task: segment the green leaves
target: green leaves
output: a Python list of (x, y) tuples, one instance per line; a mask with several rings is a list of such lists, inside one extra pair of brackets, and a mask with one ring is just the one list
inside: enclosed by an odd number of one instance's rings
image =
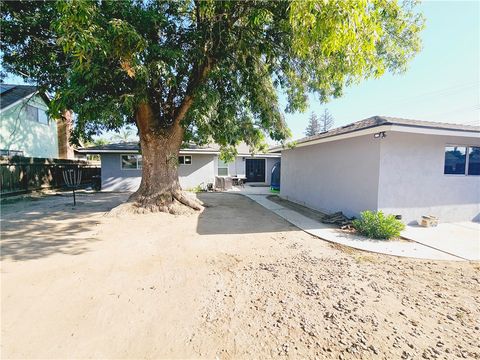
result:
[(423, 27), (423, 17), (413, 12), (413, 3), (405, 1), (401, 7), (396, 1), (373, 0), (369, 1), (365, 0), (336, 1), (294, 0), (290, 5), (289, 19), (292, 29), (292, 48), (294, 54), (302, 64), (288, 75), (293, 86), (298, 78), (304, 78), (307, 73), (308, 90), (319, 92), (323, 101), (327, 101), (330, 96), (340, 95), (343, 87), (365, 78), (381, 76), (385, 71), (404, 71), (407, 63), (420, 48), (419, 32)]
[(381, 211), (372, 212), (368, 210), (361, 213), (361, 218), (353, 221), (354, 228), (362, 235), (375, 239), (392, 239), (400, 236), (400, 232), (406, 227), (401, 221), (396, 219), (394, 215), (386, 215)]
[[(157, 120), (154, 128), (163, 129), (180, 119), (186, 130), (185, 140), (203, 143), (215, 141), (228, 150), (243, 140), (255, 150), (264, 146), (266, 137), (281, 141), (289, 137), (290, 133), (284, 121), (282, 111), (305, 111), (308, 106), (308, 94), (315, 91), (323, 102), (341, 95), (345, 86), (369, 77), (379, 77), (387, 71), (395, 72), (404, 71), (407, 64), (420, 48), (419, 32), (423, 27), (423, 19), (415, 10), (415, 1), (401, 2), (382, 0), (299, 0), (285, 1), (145, 0), (73, 0), (53, 2), (2, 2), (2, 45), (4, 65), (7, 70), (24, 76), (56, 94), (50, 108), (53, 114), (69, 108), (76, 112), (75, 136), (83, 138), (133, 122), (140, 102), (149, 102)], [(280, 92), (285, 93), (288, 101), (286, 109), (280, 109), (277, 96)], [(186, 115), (178, 119), (179, 109), (187, 109)]]

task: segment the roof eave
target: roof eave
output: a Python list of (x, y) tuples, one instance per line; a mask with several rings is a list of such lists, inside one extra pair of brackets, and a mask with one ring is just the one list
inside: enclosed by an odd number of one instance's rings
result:
[[(79, 153), (86, 154), (138, 154), (140, 149), (97, 149), (81, 148), (75, 150)], [(216, 150), (181, 149), (179, 152), (181, 154), (213, 155), (217, 155), (221, 152)], [(256, 154), (244, 153), (240, 153), (236, 155), (239, 157), (280, 157), (282, 154)]]
[(36, 91), (32, 93), (23, 97), (12, 103), (3, 108), (0, 108), (0, 112), (3, 112), (21, 103), (26, 100), (28, 101), (28, 100), (40, 92)]
[[(409, 133), (433, 135), (456, 136), (478, 138), (480, 138), (480, 131), (461, 129), (448, 129), (437, 127), (409, 124), (395, 124), (388, 122), (383, 124), (371, 126), (366, 128), (358, 129), (340, 134), (336, 134), (329, 136), (297, 143), (295, 147), (302, 147), (328, 142), (340, 140), (387, 131), (404, 132)], [(288, 148), (275, 148), (270, 151), (283, 151), (288, 150)]]

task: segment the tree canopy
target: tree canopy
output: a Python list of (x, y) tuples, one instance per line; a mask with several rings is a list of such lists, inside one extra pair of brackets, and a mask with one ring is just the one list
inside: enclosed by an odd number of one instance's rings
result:
[[(1, 2), (2, 62), (5, 70), (22, 76), (54, 94), (50, 110), (54, 114), (70, 108), (77, 114), (73, 138), (85, 138), (135, 122), (135, 112), (141, 102), (151, 104), (159, 128), (167, 128), (178, 120), (186, 130), (184, 140), (200, 143), (214, 141), (226, 147), (234, 145), (243, 140), (255, 149), (262, 145), (266, 135), (275, 140), (282, 140), (290, 135), (282, 115), (283, 111), (304, 111), (308, 105), (308, 93), (317, 93), (322, 101), (341, 96), (344, 87), (366, 78), (379, 77), (386, 71), (401, 72), (420, 48), (419, 33), (423, 26), (423, 17), (415, 11), (415, 1), (359, 0), (226, 1), (204, 0), (188, 0), (166, 1), (158, 0), (100, 1), (73, 0), (52, 2)], [(286, 93), (287, 109), (280, 109), (278, 93)]]

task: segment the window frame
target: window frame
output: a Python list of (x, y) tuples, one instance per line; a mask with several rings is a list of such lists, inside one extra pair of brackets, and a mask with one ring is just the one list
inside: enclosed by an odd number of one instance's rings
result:
[[(192, 165), (193, 161), (192, 160), (192, 155), (179, 155), (178, 158), (178, 164), (181, 165), (189, 166)], [(185, 163), (185, 158), (189, 158), (190, 159), (190, 163)], [(180, 161), (180, 158), (183, 158), (183, 162)]]
[[(49, 126), (50, 122), (50, 118), (45, 110), (31, 104), (26, 103), (25, 108), (25, 112), (27, 120), (33, 122), (37, 123), (42, 125)], [(46, 123), (40, 121), (40, 111), (42, 111), (45, 115), (46, 119)], [(35, 113), (35, 117), (33, 119), (29, 117), (29, 111), (33, 111), (28, 109), (34, 109)]]
[[(476, 145), (454, 144), (445, 144), (443, 152), (444, 156), (443, 157), (444, 161), (443, 162), (443, 168), (444, 170), (443, 175), (448, 176), (458, 177), (467, 176), (480, 176), (480, 174), (469, 174), (469, 157), (470, 149), (472, 148), (476, 148), (480, 147), (480, 146)], [(461, 147), (465, 148), (465, 168), (464, 173), (454, 174), (449, 174), (445, 173), (445, 160), (446, 148), (448, 147)]]
[[(37, 108), (37, 122), (43, 125), (47, 125), (47, 127), (50, 123), (50, 119), (46, 111), (40, 108)], [(45, 114), (46, 122), (41, 122), (40, 119), (40, 115), (42, 111)]]
[(480, 174), (469, 174), (470, 168), (470, 150), (473, 148), (480, 148), (480, 145), (477, 146), (473, 145), (471, 146), (467, 146), (466, 159), (466, 166), (465, 175), (468, 176), (480, 176)]
[[(217, 176), (223, 176), (228, 177), (229, 175), (229, 168), (228, 163), (226, 163), (219, 158), (217, 160)], [(226, 169), (227, 171), (228, 172), (224, 175), (220, 175), (219, 173), (219, 169)], [(219, 167), (221, 161), (224, 165), (225, 166)]]
[(19, 156), (23, 157), (24, 155), (24, 151), (22, 150), (1, 149), (0, 149), (0, 156), (4, 156), (8, 157)]
[[(141, 154), (120, 154), (119, 158), (120, 160), (120, 170), (125, 171), (136, 171), (141, 170), (143, 169), (143, 165), (139, 166), (139, 158), (143, 157), (142, 156)], [(122, 161), (124, 156), (135, 156), (136, 162), (136, 167), (134, 168), (124, 168), (123, 165), (123, 161)]]
[[(38, 108), (32, 105), (27, 103), (25, 106), (25, 111), (27, 120), (29, 121), (38, 123)], [(33, 118), (30, 117), (31, 111), (35, 111), (35, 118), (31, 119)]]

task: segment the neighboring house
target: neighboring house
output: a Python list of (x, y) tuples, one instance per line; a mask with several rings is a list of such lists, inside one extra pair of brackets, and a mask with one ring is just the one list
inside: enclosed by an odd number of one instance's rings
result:
[[(215, 145), (203, 146), (192, 146), (180, 150), (178, 170), (180, 184), (183, 189), (190, 189), (199, 185), (204, 186), (214, 182), (216, 176), (245, 176), (247, 181), (270, 184), (271, 171), (274, 165), (280, 161), (280, 154), (264, 154), (250, 155), (247, 145), (243, 144), (237, 148), (238, 154), (232, 163), (227, 164), (219, 159), (219, 147)], [(139, 187), (142, 174), (142, 160), (139, 150), (138, 142), (129, 142), (84, 148), (76, 150), (81, 154), (100, 154), (101, 158), (102, 190), (107, 191), (134, 191)]]
[(57, 126), (56, 122), (49, 118), (47, 114), (48, 106), (48, 99), (44, 94), (40, 94), (35, 86), (0, 84), (0, 155), (21, 155), (29, 157), (58, 158), (58, 139)]
[(382, 210), (387, 213), (401, 215), (404, 222), (412, 223), (423, 215), (437, 215), (441, 221), (480, 221), (480, 126), (457, 125), (377, 116), (326, 132), (299, 140), (293, 149), (276, 148), (271, 150), (282, 154), (281, 186), (280, 196), (318, 210), (331, 212), (342, 211), (349, 216), (358, 216), (362, 210)]

